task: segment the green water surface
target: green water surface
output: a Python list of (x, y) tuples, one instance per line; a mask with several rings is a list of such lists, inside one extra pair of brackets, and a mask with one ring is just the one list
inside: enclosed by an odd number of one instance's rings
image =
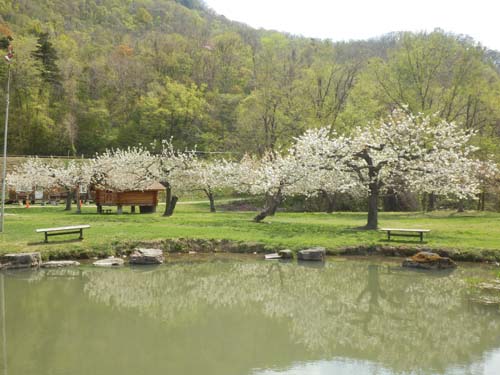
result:
[(87, 266), (71, 269), (5, 272), (0, 275), (2, 305), (0, 375), (109, 375), (166, 374), (179, 375), (378, 374), (500, 374), (500, 315), (498, 307), (487, 308), (470, 301), (474, 291), (470, 285), (476, 278), (494, 278), (493, 270), (485, 267), (462, 266), (454, 272), (418, 272), (401, 269), (398, 263), (369, 260), (330, 261), (313, 266), (265, 261), (234, 260), (180, 261), (156, 267), (98, 269)]

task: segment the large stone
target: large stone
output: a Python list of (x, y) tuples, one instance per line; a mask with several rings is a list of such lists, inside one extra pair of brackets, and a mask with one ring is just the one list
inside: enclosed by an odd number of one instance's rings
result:
[(432, 269), (445, 269), (454, 268), (458, 265), (451, 259), (446, 257), (442, 257), (438, 254), (430, 252), (419, 252), (411, 257), (404, 260), (402, 264), (403, 267), (415, 268), (431, 270)]
[(321, 247), (313, 247), (315, 248), (303, 249), (305, 250), (300, 250), (297, 255), (298, 260), (315, 261), (323, 261), (326, 253), (325, 248)]
[(30, 268), (38, 267), (42, 264), (40, 252), (34, 252), (32, 253), (18, 253), (6, 254), (1, 257), (0, 262), (1, 263), (0, 268), (5, 269)]
[(277, 253), (272, 253), (268, 254), (265, 254), (265, 259), (268, 260), (277, 260), (281, 259), (281, 256)]
[(102, 259), (94, 262), (93, 264), (94, 266), (103, 267), (116, 267), (121, 266), (124, 264), (124, 260), (120, 258), (110, 257), (111, 258)]
[(278, 251), (278, 253), (281, 259), (293, 259), (293, 252), (291, 250), (287, 249), (283, 249), (283, 250)]
[(130, 257), (130, 264), (148, 265), (149, 264), (161, 264), (164, 262), (164, 258), (163, 251), (160, 249), (140, 248), (136, 248)]
[(59, 261), (50, 261), (42, 263), (41, 266), (43, 268), (58, 268), (74, 266), (78, 266), (81, 264), (77, 261), (65, 260), (61, 260)]

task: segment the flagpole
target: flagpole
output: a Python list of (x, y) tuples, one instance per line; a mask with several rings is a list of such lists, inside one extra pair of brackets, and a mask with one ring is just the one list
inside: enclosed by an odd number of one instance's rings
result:
[(3, 233), (4, 229), (5, 202), (6, 188), (6, 178), (7, 156), (7, 147), (8, 125), (9, 114), (10, 94), (10, 85), (11, 75), (10, 62), (8, 65), (8, 75), (6, 97), (6, 111), (5, 116), (4, 139), (3, 162), (2, 180), (1, 211), (0, 229), (0, 233)]

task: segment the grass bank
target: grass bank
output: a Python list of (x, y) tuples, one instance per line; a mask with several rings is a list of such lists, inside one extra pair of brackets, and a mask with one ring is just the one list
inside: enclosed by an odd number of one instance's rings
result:
[[(213, 214), (208, 212), (208, 204), (204, 202), (190, 202), (186, 204), (179, 204), (175, 215), (169, 218), (162, 217), (160, 212), (155, 214), (130, 214), (116, 215), (115, 210), (110, 214), (98, 215), (94, 207), (84, 207), (82, 214), (63, 211), (64, 206), (23, 208), (11, 207), (6, 208), (5, 233), (0, 235), (0, 253), (31, 251), (41, 251), (45, 256), (59, 254), (63, 257), (74, 257), (112, 254), (124, 244), (145, 241), (158, 241), (176, 238), (225, 240), (247, 242), (258, 242), (266, 245), (266, 249), (290, 248), (295, 250), (312, 246), (322, 246), (333, 252), (355, 247), (386, 247), (446, 249), (500, 259), (500, 214), (488, 212), (472, 212), (458, 213), (450, 211), (442, 211), (430, 213), (380, 213), (380, 227), (427, 228), (432, 230), (422, 246), (417, 239), (386, 241), (384, 232), (357, 230), (366, 222), (366, 213), (279, 213), (260, 224), (251, 221), (255, 212), (218, 212)], [(63, 226), (89, 223), (92, 227), (85, 231), (83, 241), (73, 241), (76, 235), (51, 237), (48, 244), (43, 244), (43, 235), (35, 232), (36, 228)]]

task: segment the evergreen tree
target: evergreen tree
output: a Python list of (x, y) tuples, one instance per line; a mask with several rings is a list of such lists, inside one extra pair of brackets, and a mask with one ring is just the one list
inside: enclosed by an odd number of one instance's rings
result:
[(40, 68), (41, 75), (44, 81), (54, 86), (61, 87), (61, 76), (60, 71), (57, 65), (58, 58), (56, 50), (51, 42), (50, 42), (48, 33), (41, 33), (38, 37), (36, 50), (33, 53), (33, 57), (34, 57), (41, 62), (41, 70)]

